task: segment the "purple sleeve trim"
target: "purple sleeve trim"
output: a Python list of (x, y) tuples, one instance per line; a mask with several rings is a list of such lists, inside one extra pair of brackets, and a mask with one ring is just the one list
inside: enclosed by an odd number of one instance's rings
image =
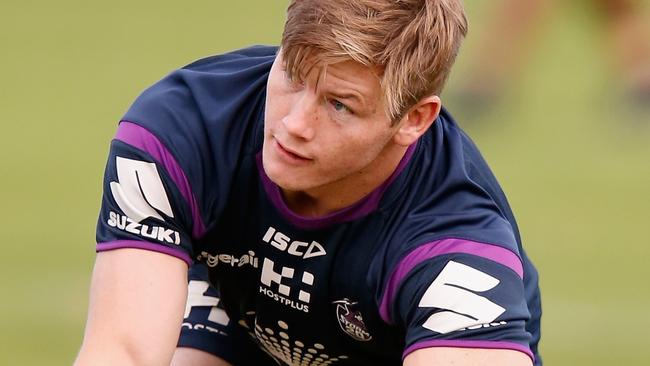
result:
[(196, 239), (202, 237), (205, 232), (205, 227), (201, 217), (198, 205), (188, 180), (180, 165), (177, 161), (164, 145), (150, 132), (144, 128), (138, 125), (128, 121), (121, 121), (118, 128), (115, 138), (123, 142), (146, 152), (152, 156), (155, 160), (164, 167), (180, 191), (190, 208), (193, 222), (192, 237)]
[(390, 276), (386, 286), (380, 303), (379, 312), (383, 320), (388, 323), (392, 323), (390, 316), (390, 308), (401, 283), (411, 270), (419, 264), (427, 260), (441, 255), (455, 253), (462, 253), (474, 255), (492, 260), (505, 266), (511, 269), (521, 278), (523, 278), (523, 265), (518, 255), (508, 249), (494, 245), (458, 239), (444, 239), (421, 245), (416, 248), (403, 258), (395, 268)]
[(531, 358), (534, 364), (535, 358), (529, 347), (517, 343), (500, 341), (484, 341), (462, 340), (430, 340), (428, 341), (424, 341), (412, 345), (405, 350), (403, 354), (403, 360), (409, 354), (416, 350), (425, 348), (436, 347), (476, 348), (493, 349), (505, 349), (518, 351), (524, 353)]
[(182, 260), (190, 266), (192, 265), (192, 261), (189, 255), (181, 250), (167, 247), (162, 245), (142, 241), (128, 240), (120, 240), (101, 243), (97, 243), (96, 252), (108, 251), (111, 250), (125, 248), (131, 248), (148, 250), (173, 256)]

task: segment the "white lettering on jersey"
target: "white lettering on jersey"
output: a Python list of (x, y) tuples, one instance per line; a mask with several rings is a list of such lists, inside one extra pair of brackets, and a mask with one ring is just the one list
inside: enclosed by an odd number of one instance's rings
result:
[(423, 327), (439, 333), (446, 333), (483, 324), (491, 323), (506, 310), (484, 297), (473, 293), (487, 291), (497, 286), (500, 281), (490, 275), (458, 262), (450, 261), (426, 290), (418, 305), (420, 307), (445, 309), (451, 311), (443, 311), (433, 314), (424, 322)]
[(229, 317), (223, 309), (218, 308), (219, 298), (205, 295), (209, 287), (209, 283), (205, 281), (191, 280), (188, 285), (188, 294), (184, 316), (186, 319), (190, 314), (192, 307), (211, 306), (212, 308), (207, 319), (211, 322), (227, 326), (229, 322)]
[(118, 214), (110, 210), (107, 222), (109, 226), (117, 228), (121, 230), (148, 238), (153, 239), (171, 244), (180, 245), (180, 236), (179, 232), (159, 226), (151, 226), (138, 223), (126, 216)]
[(120, 182), (110, 182), (111, 191), (115, 200), (124, 214), (137, 223), (149, 217), (156, 218), (164, 222), (164, 220), (155, 209), (159, 210), (168, 216), (173, 218), (174, 216), (161, 179), (154, 163), (149, 163), (125, 158), (117, 156), (116, 159), (116, 165), (118, 180)]
[(272, 287), (272, 283), (276, 283), (278, 286), (278, 292), (283, 295), (289, 296), (290, 292), (290, 287), (286, 285), (282, 284), (282, 278), (292, 279), (294, 274), (294, 268), (282, 267), (281, 273), (274, 272), (274, 262), (268, 258), (264, 258), (262, 273), (261, 282), (268, 287)]
[[(292, 287), (282, 283), (283, 279), (293, 279), (295, 274), (295, 269), (283, 266), (279, 273), (274, 270), (274, 263), (271, 259), (265, 258), (263, 263), (261, 279), (260, 293), (266, 295), (276, 301), (300, 311), (309, 312), (308, 305), (311, 299), (310, 293), (301, 289), (298, 292), (298, 302), (291, 299)], [(305, 271), (300, 278), (302, 284), (312, 287), (315, 279), (312, 273)], [(277, 294), (272, 288), (274, 283), (277, 285)], [(295, 299), (295, 291), (293, 296)]]
[(293, 241), (286, 235), (272, 227), (269, 227), (262, 239), (265, 242), (270, 244), (281, 251), (285, 251), (291, 255), (302, 257), (305, 259), (326, 255), (326, 251), (322, 245), (315, 241), (309, 243), (301, 241)]

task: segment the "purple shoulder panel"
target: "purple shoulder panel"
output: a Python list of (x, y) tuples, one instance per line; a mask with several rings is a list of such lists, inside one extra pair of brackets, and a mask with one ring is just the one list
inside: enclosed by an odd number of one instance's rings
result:
[(403, 280), (410, 272), (415, 267), (419, 264), (434, 257), (447, 254), (461, 253), (474, 255), (488, 259), (501, 264), (511, 269), (521, 278), (523, 278), (523, 265), (521, 260), (517, 254), (505, 248), (495, 245), (482, 243), (460, 239), (448, 238), (424, 244), (416, 248), (409, 253), (400, 261), (391, 274), (384, 291), (380, 304), (379, 313), (383, 320), (388, 323), (392, 323), (390, 316), (391, 305)]
[(205, 228), (196, 199), (193, 192), (186, 175), (178, 162), (160, 140), (150, 132), (144, 128), (134, 123), (127, 121), (122, 121), (119, 125), (115, 138), (116, 139), (141, 150), (148, 153), (160, 164), (164, 167), (178, 188), (190, 208), (193, 222), (192, 233), (192, 237), (196, 239), (202, 237), (205, 232)]

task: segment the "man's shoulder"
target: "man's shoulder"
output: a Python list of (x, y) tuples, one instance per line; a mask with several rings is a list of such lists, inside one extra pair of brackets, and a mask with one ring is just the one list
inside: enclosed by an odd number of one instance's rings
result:
[(227, 70), (243, 69), (257, 65), (261, 65), (274, 60), (278, 50), (278, 46), (272, 46), (256, 45), (219, 54), (208, 56), (197, 60), (181, 68), (187, 70), (194, 70), (207, 72), (211, 72)]
[[(448, 121), (446, 125), (447, 135), (453, 136), (449, 138), (455, 140), (450, 154), (453, 155), (452, 161), (455, 161), (455, 171), (461, 182), (467, 185), (468, 189), (467, 193), (472, 192), (471, 197), (483, 197), (492, 204), (489, 205), (493, 214), (500, 218), (505, 219), (505, 222), (498, 222), (502, 225), (505, 225), (509, 231), (513, 234), (516, 241), (515, 245), (521, 246), (521, 240), (518, 225), (506, 194), (503, 190), (496, 175), (488, 163), (477, 145), (471, 137), (456, 123), (448, 112), (444, 111), (443, 117)], [(507, 146), (508, 141), (504, 141), (503, 144)]]
[(521, 255), (519, 234), (515, 220), (504, 194), (491, 170), (476, 146), (464, 131), (457, 125), (448, 112), (444, 111), (431, 129), (420, 141), (400, 188), (399, 199), (386, 206), (385, 214), (390, 217), (391, 226), (382, 249), (377, 253), (384, 253), (375, 262), (380, 264), (377, 268), (389, 271), (394, 270), (398, 263), (412, 256), (435, 257), (452, 253), (463, 253), (480, 257), (489, 256), (494, 253), (518, 260)]
[(201, 59), (179, 69), (173, 71), (148, 88), (136, 99), (123, 118), (134, 123), (155, 125), (163, 127), (182, 120), (182, 125), (190, 127), (199, 124), (215, 127), (226, 124), (234, 120), (249, 118), (253, 115), (245, 112), (258, 111), (263, 104), (265, 89), (269, 71), (275, 57), (276, 48), (257, 46)]
[(262, 139), (266, 79), (275, 53), (272, 47), (254, 47), (206, 58), (174, 71), (144, 91), (135, 101), (123, 117), (117, 132), (110, 161), (114, 161), (119, 156), (158, 164), (160, 171), (170, 176), (174, 184), (194, 209), (192, 215), (209, 223), (214, 213), (223, 209), (233, 176), (240, 166), (260, 148)]
[(252, 151), (259, 143), (267, 77), (276, 52), (274, 47), (256, 46), (210, 57), (204, 58), (172, 72), (142, 92), (121, 119), (137, 125), (151, 133), (168, 149), (179, 158), (187, 154), (187, 149), (200, 150), (199, 154), (206, 156), (217, 147), (220, 151), (226, 146), (236, 149), (237, 153), (228, 155), (238, 155), (242, 151)]
[(512, 226), (514, 219), (510, 214), (510, 209), (504, 194), (495, 176), (477, 147), (467, 134), (459, 127), (447, 111), (443, 110), (433, 127), (421, 138), (407, 171), (398, 205), (402, 205), (402, 210), (409, 213), (404, 220), (395, 221), (409, 232), (433, 233), (437, 237), (455, 237), (462, 236), (482, 238), (487, 241), (498, 242), (505, 240), (489, 233), (496, 231), (506, 233), (508, 237), (512, 235)]

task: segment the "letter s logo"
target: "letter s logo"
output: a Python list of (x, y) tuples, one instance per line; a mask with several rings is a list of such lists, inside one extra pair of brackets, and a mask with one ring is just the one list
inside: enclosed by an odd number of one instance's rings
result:
[(188, 296), (184, 315), (184, 319), (188, 318), (193, 307), (211, 307), (207, 320), (225, 326), (229, 325), (229, 318), (224, 310), (217, 307), (220, 300), (218, 297), (211, 296), (206, 294), (208, 291), (209, 283), (205, 281), (195, 280), (191, 280), (188, 284)]
[(118, 180), (120, 182), (110, 182), (111, 191), (115, 200), (126, 216), (136, 222), (140, 222), (146, 218), (152, 217), (165, 221), (155, 209), (156, 209), (170, 217), (174, 217), (169, 201), (155, 164), (125, 158), (117, 156), (116, 159), (116, 165)]
[(473, 292), (484, 292), (496, 287), (500, 281), (494, 277), (463, 264), (450, 260), (445, 267), (427, 289), (419, 302), (418, 307), (430, 307), (449, 310), (435, 313), (424, 322), (423, 327), (439, 333), (446, 333), (475, 325), (484, 324), (492, 322), (499, 316), (505, 312), (504, 308)]

